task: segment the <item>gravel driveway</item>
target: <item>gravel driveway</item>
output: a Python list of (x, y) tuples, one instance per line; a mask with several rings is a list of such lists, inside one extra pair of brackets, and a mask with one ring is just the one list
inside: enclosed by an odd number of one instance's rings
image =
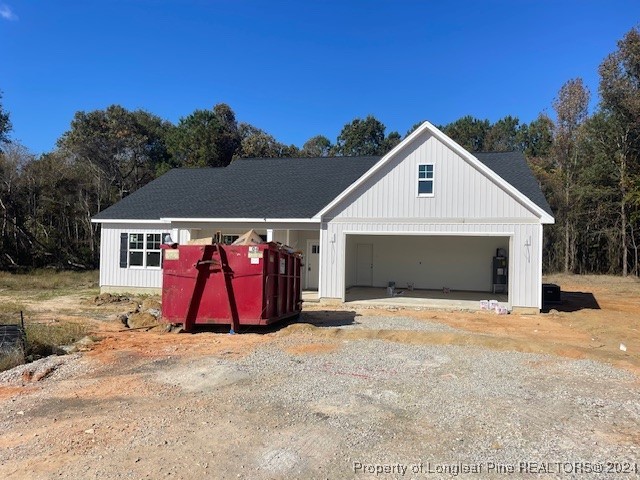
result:
[[(9, 478), (408, 478), (596, 478), (590, 472), (604, 470), (597, 478), (637, 478), (640, 467), (640, 386), (635, 375), (598, 362), (487, 349), (475, 346), (419, 345), (376, 340), (332, 338), (327, 331), (387, 329), (431, 332), (456, 331), (449, 326), (402, 316), (368, 317), (364, 314), (347, 323), (315, 321), (324, 334), (316, 336), (314, 328), (288, 328), (268, 334), (274, 338), (245, 356), (224, 355), (192, 357), (159, 352), (144, 357), (123, 355), (118, 365), (106, 369), (81, 356), (69, 357), (69, 362), (86, 363), (86, 373), (46, 378), (47, 388), (14, 398), (3, 411), (1, 423), (0, 477)], [(110, 395), (74, 398), (69, 391), (91, 391), (92, 386), (105, 381), (115, 382)], [(231, 344), (234, 337), (219, 335)]]

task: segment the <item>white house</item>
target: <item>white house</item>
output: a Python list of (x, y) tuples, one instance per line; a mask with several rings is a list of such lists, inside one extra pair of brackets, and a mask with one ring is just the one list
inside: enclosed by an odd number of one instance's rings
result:
[(220, 230), (229, 240), (251, 228), (268, 238), (302, 250), (305, 255), (304, 289), (317, 290), (319, 297), (344, 300), (346, 289), (355, 286), (386, 287), (390, 280), (401, 286), (412, 283), (416, 289), (437, 289), (445, 285), (455, 290), (490, 292), (493, 287), (493, 258), (498, 248), (506, 251), (508, 270), (508, 305), (516, 311), (541, 309), (543, 226), (554, 222), (551, 211), (521, 153), (469, 153), (427, 121), (384, 157), (355, 157), (284, 159), (243, 159), (223, 168), (172, 170), (94, 217), (93, 221), (101, 223), (100, 288), (106, 292), (158, 292), (162, 284), (160, 245), (162, 235), (169, 232), (178, 243), (211, 236)]

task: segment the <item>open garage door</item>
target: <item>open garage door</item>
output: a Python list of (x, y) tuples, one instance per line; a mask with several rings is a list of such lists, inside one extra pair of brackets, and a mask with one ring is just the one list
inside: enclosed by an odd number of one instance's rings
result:
[[(488, 294), (508, 294), (509, 246), (509, 236), (431, 235), (418, 235), (396, 234), (382, 235), (348, 234), (347, 239), (345, 259), (345, 285), (347, 290), (357, 287), (387, 288), (390, 282), (395, 282), (396, 288), (437, 291), (449, 290), (453, 294), (457, 292), (475, 292)], [(504, 261), (495, 262), (495, 256), (504, 256)], [(365, 261), (365, 254), (371, 261)]]

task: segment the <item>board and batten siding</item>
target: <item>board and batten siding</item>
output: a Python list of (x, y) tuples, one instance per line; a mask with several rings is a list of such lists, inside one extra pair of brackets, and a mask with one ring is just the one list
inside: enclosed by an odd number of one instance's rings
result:
[[(396, 218), (409, 219), (483, 219), (488, 218), (537, 220), (538, 216), (455, 152), (428, 133), (424, 133), (408, 145), (370, 178), (335, 207), (324, 215), (323, 220), (329, 220), (334, 218), (355, 219), (369, 218), (390, 219)], [(417, 197), (418, 164), (434, 164), (434, 195), (430, 197)]]
[[(346, 242), (347, 235), (456, 235), (509, 237), (509, 299), (512, 307), (541, 307), (542, 228), (540, 215), (508, 192), (504, 188), (426, 130), (399, 152), (369, 178), (323, 215), (321, 234), (321, 253), (320, 297), (344, 299)], [(418, 168), (420, 164), (434, 164), (434, 183), (433, 196), (418, 196)]]
[(101, 289), (112, 291), (119, 289), (125, 292), (127, 287), (139, 289), (160, 289), (162, 285), (162, 270), (158, 268), (120, 268), (120, 238), (122, 233), (167, 233), (173, 231), (168, 224), (144, 224), (144, 226), (137, 226), (133, 224), (113, 224), (102, 224), (101, 233), (100, 262), (100, 285)]

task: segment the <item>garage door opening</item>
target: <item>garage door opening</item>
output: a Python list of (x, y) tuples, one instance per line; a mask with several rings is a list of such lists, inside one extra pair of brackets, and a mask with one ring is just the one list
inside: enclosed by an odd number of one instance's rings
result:
[(350, 234), (346, 237), (345, 272), (345, 290), (344, 301), (349, 302), (364, 302), (471, 309), (480, 308), (480, 300), (496, 300), (505, 306), (509, 306), (509, 236), (430, 235), (372, 235)]

